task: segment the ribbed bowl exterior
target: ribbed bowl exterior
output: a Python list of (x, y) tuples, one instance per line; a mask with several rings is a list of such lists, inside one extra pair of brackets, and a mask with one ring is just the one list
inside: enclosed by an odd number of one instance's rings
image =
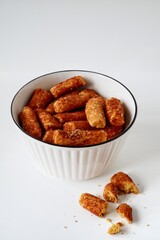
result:
[(107, 170), (108, 164), (115, 159), (124, 142), (128, 133), (124, 136), (119, 138), (112, 142), (108, 142), (107, 144), (92, 147), (75, 149), (73, 148), (61, 148), (57, 147), (53, 148), (53, 147), (49, 145), (45, 145), (32, 139), (26, 138), (28, 146), (33, 156), (35, 163), (40, 170), (46, 175), (50, 177), (62, 178), (69, 180), (83, 180), (96, 177), (100, 175)]

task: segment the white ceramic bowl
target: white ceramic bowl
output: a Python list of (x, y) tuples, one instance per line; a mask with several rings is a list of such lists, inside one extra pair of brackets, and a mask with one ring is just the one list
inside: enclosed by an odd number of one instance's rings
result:
[[(47, 74), (32, 80), (22, 87), (16, 94), (11, 104), (11, 114), (14, 122), (25, 138), (28, 146), (33, 154), (33, 158), (40, 169), (48, 176), (74, 180), (82, 180), (92, 178), (100, 175), (107, 170), (108, 165), (117, 155), (124, 141), (135, 121), (137, 114), (137, 104), (135, 98), (128, 88), (118, 81), (111, 77), (96, 72), (80, 70), (68, 70), (64, 71), (60, 71)], [(33, 138), (26, 133), (24, 131), (19, 124), (18, 115), (29, 99), (34, 89), (38, 88), (49, 89), (54, 85), (76, 75), (81, 75), (88, 81), (87, 87), (95, 90), (103, 96), (107, 97), (115, 97), (120, 99), (123, 103), (125, 107), (127, 124), (125, 130), (117, 137), (109, 141), (92, 146), (78, 147), (63, 147), (49, 144)]]

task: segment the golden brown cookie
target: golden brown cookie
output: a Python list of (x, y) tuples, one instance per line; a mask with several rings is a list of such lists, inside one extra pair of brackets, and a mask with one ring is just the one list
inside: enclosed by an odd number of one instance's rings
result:
[(40, 108), (45, 108), (50, 102), (53, 98), (51, 93), (49, 91), (39, 88), (34, 91), (32, 96), (27, 105), (33, 109)]
[(28, 106), (25, 106), (19, 114), (19, 118), (20, 124), (26, 133), (27, 133), (31, 136), (38, 139), (41, 139), (42, 135), (42, 130), (38, 121), (35, 113), (33, 109)]
[(46, 108), (46, 111), (52, 114), (54, 114), (55, 113), (54, 104), (55, 101), (53, 101), (50, 103), (49, 104)]
[(84, 107), (85, 107), (85, 105), (89, 99), (97, 95), (94, 90), (88, 89), (84, 89), (86, 90), (80, 91), (82, 92), (74, 91), (59, 98), (55, 101), (54, 106), (55, 112), (58, 113), (70, 112), (70, 111)]
[(37, 108), (35, 111), (37, 115), (39, 120), (41, 123), (43, 127), (46, 131), (52, 129), (58, 129), (62, 128), (61, 122), (60, 124), (56, 118), (55, 118), (48, 112), (44, 109)]
[(104, 217), (106, 215), (107, 211), (108, 204), (107, 201), (104, 200), (98, 197), (88, 193), (83, 193), (80, 197), (79, 202), (82, 207), (94, 214), (100, 217)]
[(114, 97), (107, 99), (106, 102), (106, 114), (109, 121), (111, 125), (116, 126), (120, 126), (124, 125), (125, 122), (124, 117), (124, 109), (122, 104), (120, 100)]
[(93, 130), (93, 129), (88, 122), (89, 121), (84, 120), (82, 121), (74, 121), (66, 122), (63, 126), (63, 130), (68, 131), (72, 131), (77, 129), (86, 130)]
[(51, 88), (50, 91), (52, 94), (54, 98), (58, 98), (63, 95), (78, 88), (83, 86), (86, 85), (86, 82), (83, 77), (79, 76), (75, 76), (71, 78), (64, 81), (60, 83), (59, 83)]
[(128, 204), (124, 203), (123, 203), (119, 205), (116, 210), (120, 215), (121, 217), (126, 219), (128, 222), (129, 223), (131, 223), (133, 220), (132, 213), (132, 209)]
[(119, 172), (115, 174), (111, 177), (110, 182), (111, 180), (111, 184), (112, 183), (121, 191), (125, 193), (133, 193), (138, 194), (139, 192), (138, 188), (137, 187), (131, 178), (126, 174), (122, 172)]
[(109, 183), (105, 185), (103, 193), (104, 198), (109, 202), (117, 203), (118, 201), (117, 191), (117, 187), (113, 184), (111, 183)]
[(99, 128), (104, 128), (106, 125), (106, 118), (104, 110), (105, 104), (105, 99), (101, 97), (97, 97), (95, 98), (91, 98), (86, 104), (85, 110), (86, 116), (86, 117), (89, 123), (92, 127)]
[(124, 129), (124, 125), (119, 126), (115, 126), (108, 124), (110, 125), (108, 125), (103, 129), (107, 132), (108, 140), (110, 140), (118, 136)]
[(83, 110), (79, 111), (70, 112), (62, 113), (58, 113), (53, 116), (58, 119), (60, 123), (64, 124), (65, 122), (74, 121), (86, 120), (86, 118), (85, 111)]
[(77, 129), (75, 130), (70, 132), (62, 130), (55, 130), (54, 135), (54, 143), (58, 145), (71, 146), (87, 146), (97, 144), (103, 142), (107, 140), (107, 135), (105, 131), (103, 130), (83, 130)]
[(44, 135), (42, 140), (45, 142), (49, 143), (54, 144), (54, 140), (53, 136), (54, 134), (54, 130), (51, 129), (51, 130), (46, 131)]

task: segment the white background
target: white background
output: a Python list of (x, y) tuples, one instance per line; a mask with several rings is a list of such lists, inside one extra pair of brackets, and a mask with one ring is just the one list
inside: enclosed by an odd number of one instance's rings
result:
[[(73, 0), (64, 1), (60, 0), (0, 0), (0, 94), (1, 98), (0, 109), (0, 216), (0, 240), (22, 240), (85, 239), (143, 239), (159, 240), (160, 192), (159, 188), (160, 176), (160, 76), (160, 0), (154, 0), (83, 0), (79, 1)], [(115, 78), (123, 83), (132, 91), (138, 102), (138, 115), (136, 123), (128, 138), (127, 142), (115, 162), (110, 165), (108, 171), (102, 176), (87, 181), (73, 182), (48, 178), (40, 173), (34, 165), (30, 154), (24, 142), (13, 123), (10, 113), (10, 105), (15, 93), (26, 83), (37, 76), (51, 72), (66, 69), (78, 69), (91, 70), (106, 74)], [(135, 196), (130, 194), (127, 198), (122, 197), (121, 201), (126, 201), (132, 205), (134, 221), (131, 225), (124, 221), (123, 233), (112, 237), (106, 233), (110, 224), (105, 220), (92, 215), (80, 207), (78, 201), (81, 193), (86, 192), (102, 195), (104, 186), (109, 180), (112, 174), (120, 170), (128, 173), (139, 187), (141, 193)], [(110, 205), (107, 216), (115, 222), (122, 220), (113, 212), (116, 206)]]

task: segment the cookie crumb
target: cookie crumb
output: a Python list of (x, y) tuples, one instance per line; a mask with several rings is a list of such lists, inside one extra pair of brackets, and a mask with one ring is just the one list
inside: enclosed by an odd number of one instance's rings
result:
[(107, 223), (108, 222), (112, 222), (112, 221), (110, 218), (106, 218)]
[(115, 234), (120, 233), (121, 229), (121, 227), (124, 225), (120, 222), (116, 223), (114, 225), (114, 222), (111, 226), (111, 228), (110, 226), (107, 232), (112, 235), (113, 234)]

